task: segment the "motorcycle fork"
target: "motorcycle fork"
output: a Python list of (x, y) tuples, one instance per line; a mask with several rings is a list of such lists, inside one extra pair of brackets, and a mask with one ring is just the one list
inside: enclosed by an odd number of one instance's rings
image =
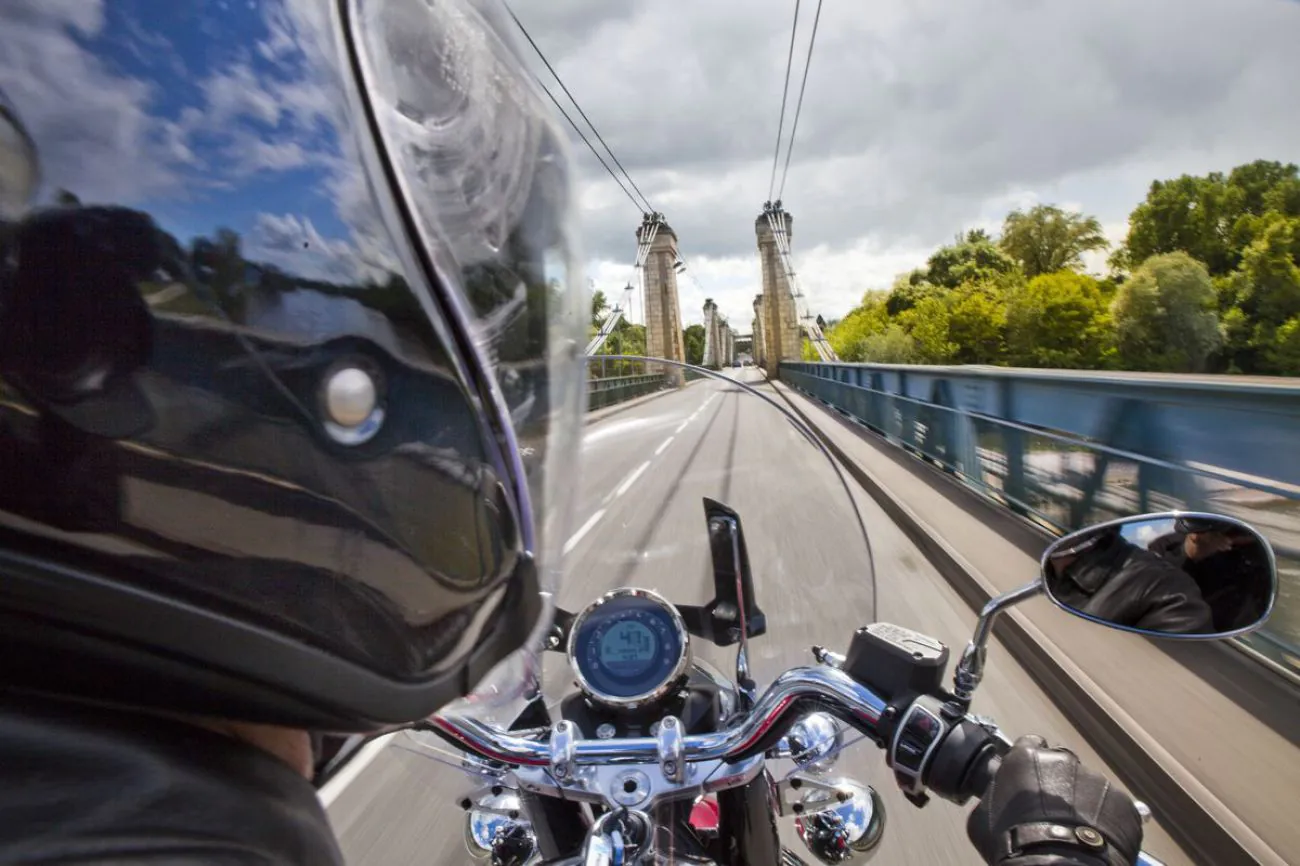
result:
[(779, 808), (774, 780), (766, 770), (746, 785), (718, 792), (720, 862), (738, 866), (745, 864), (777, 864), (782, 863), (782, 850), (776, 818)]

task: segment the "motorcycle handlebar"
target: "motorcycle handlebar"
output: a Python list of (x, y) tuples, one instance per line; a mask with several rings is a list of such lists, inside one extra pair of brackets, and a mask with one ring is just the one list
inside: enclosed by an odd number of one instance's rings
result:
[[(714, 760), (737, 761), (765, 751), (775, 743), (801, 715), (810, 709), (805, 705), (815, 700), (817, 710), (828, 712), (880, 743), (879, 725), (886, 706), (886, 700), (836, 667), (822, 666), (793, 668), (780, 676), (766, 689), (742, 723), (727, 731), (682, 737), (682, 755), (689, 763)], [(578, 766), (656, 762), (660, 757), (658, 739), (646, 738), (572, 741), (569, 752), (559, 753), (554, 738), (548, 743), (508, 734), (471, 718), (438, 715), (430, 718), (430, 729), (456, 746), (485, 759), (509, 765), (546, 766), (562, 760)], [(1000, 765), (1005, 745), (981, 751), (970, 763), (957, 792), (960, 797), (980, 796)], [(1137, 861), (1140, 866), (1162, 866), (1160, 861), (1141, 851)], [(996, 742), (992, 734), (987, 734), (989, 744)]]
[[(682, 737), (682, 755), (688, 762), (740, 760), (770, 749), (804, 711), (809, 701), (816, 701), (818, 710), (829, 712), (870, 737), (879, 740), (877, 729), (886, 704), (883, 698), (842, 671), (825, 665), (793, 668), (776, 679), (757, 700), (752, 710), (739, 725), (724, 731)], [(440, 715), (430, 718), (430, 728), (457, 747), (485, 759), (510, 765), (547, 766), (558, 761), (569, 761), (578, 766), (633, 763), (655, 763), (659, 758), (659, 742), (653, 738), (574, 740), (570, 750), (563, 752), (553, 737), (550, 744), (502, 732), (472, 718)]]

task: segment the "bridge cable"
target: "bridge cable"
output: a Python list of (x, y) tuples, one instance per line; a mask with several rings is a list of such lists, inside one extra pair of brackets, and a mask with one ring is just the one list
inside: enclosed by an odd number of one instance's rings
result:
[(790, 75), (792, 66), (793, 51), (796, 37), (800, 0), (796, 0), (795, 5), (790, 44), (788, 53), (784, 87), (776, 139), (776, 144), (769, 186), (768, 200), (772, 200), (772, 193), (775, 186), (775, 177), (779, 156), (783, 128), (784, 116), (787, 105)]
[(814, 20), (813, 27), (808, 49), (799, 97), (793, 122), (790, 140), (787, 150), (785, 165), (783, 170), (781, 183), (776, 196), (778, 200), (782, 197), (791, 158), (805, 91), (811, 59), (815, 42), (822, 5), (822, 0), (818, 0), (818, 4)]
[[(508, 11), (516, 24), (534, 50), (581, 115), (614, 162), (623, 173), (628, 182), (640, 197), (644, 204), (644, 208), (637, 204), (638, 210), (647, 210), (651, 212), (656, 212), (650, 202), (637, 186), (612, 150), (608, 145), (576, 99), (564, 83), (552, 65), (521, 21), (515, 14), (513, 10), (507, 6)], [(583, 136), (589, 147), (596, 152), (588, 140)], [(558, 107), (559, 103), (552, 94), (551, 98)], [(606, 164), (606, 170), (612, 172)], [(572, 118), (569, 123), (573, 124)]]

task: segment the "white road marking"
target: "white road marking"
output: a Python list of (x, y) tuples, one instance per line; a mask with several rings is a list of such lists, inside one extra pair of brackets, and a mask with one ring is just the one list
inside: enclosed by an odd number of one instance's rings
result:
[(342, 770), (317, 791), (318, 797), (324, 806), (328, 808), (337, 797), (346, 789), (389, 743), (396, 734), (389, 734), (377, 738), (364, 746), (357, 755), (344, 766)]
[(636, 481), (650, 465), (650, 461), (646, 460), (623, 481), (616, 490), (613, 498), (617, 498), (624, 494)]
[(568, 539), (563, 548), (563, 553), (568, 554), (599, 521), (605, 515), (605, 509), (602, 508), (595, 512), (582, 527), (581, 527)]
[[(568, 539), (563, 548), (563, 553), (567, 554), (580, 543), (583, 539), (605, 515), (607, 506), (628, 491), (649, 467), (651, 460), (646, 460), (624, 479), (612, 493), (606, 496), (600, 508)], [(673, 434), (658, 447), (652, 456), (659, 456), (671, 443), (676, 435), (682, 432), (700, 413), (717, 394), (711, 395), (697, 408), (693, 414), (680, 424)], [(642, 423), (635, 420), (634, 425)]]

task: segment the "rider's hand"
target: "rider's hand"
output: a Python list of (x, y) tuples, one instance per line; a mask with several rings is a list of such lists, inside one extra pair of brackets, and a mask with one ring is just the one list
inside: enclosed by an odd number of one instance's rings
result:
[(968, 821), (968, 836), (986, 862), (992, 866), (1063, 866), (1070, 863), (1091, 866), (1131, 866), (1136, 860), (1142, 841), (1142, 822), (1132, 799), (1103, 776), (1085, 767), (1071, 751), (1048, 747), (1042, 737), (1021, 737), (1007, 755)]

